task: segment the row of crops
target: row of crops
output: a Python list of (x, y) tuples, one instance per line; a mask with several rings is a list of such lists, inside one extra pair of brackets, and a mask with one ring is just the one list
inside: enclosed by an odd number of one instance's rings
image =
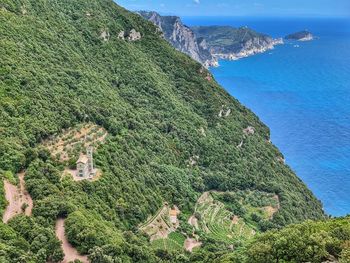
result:
[(164, 239), (158, 239), (153, 241), (152, 244), (152, 248), (156, 250), (158, 249), (170, 251), (176, 251), (183, 250), (184, 246), (185, 238), (182, 234), (175, 232), (173, 232), (169, 234), (168, 238)]
[(245, 224), (243, 219), (239, 219), (236, 223), (232, 220), (234, 215), (226, 209), (224, 204), (218, 201), (214, 200), (212, 196), (208, 194), (208, 198), (204, 201), (196, 206), (196, 213), (200, 215), (199, 226), (200, 230), (206, 233), (209, 237), (228, 243), (232, 243), (232, 241), (237, 239), (244, 238), (251, 235), (252, 231), (251, 227)]

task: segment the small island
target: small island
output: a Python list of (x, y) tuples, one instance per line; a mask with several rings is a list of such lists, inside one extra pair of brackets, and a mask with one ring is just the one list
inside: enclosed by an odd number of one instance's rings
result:
[(301, 31), (291, 34), (288, 35), (284, 38), (288, 40), (307, 41), (310, 41), (314, 39), (314, 37), (309, 31), (305, 30), (303, 31)]

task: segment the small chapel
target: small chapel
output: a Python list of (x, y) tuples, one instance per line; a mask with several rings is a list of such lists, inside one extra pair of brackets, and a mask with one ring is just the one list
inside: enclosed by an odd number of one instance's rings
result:
[(85, 154), (81, 154), (77, 162), (76, 163), (77, 169), (77, 173), (78, 177), (85, 178), (90, 178), (94, 176), (96, 172), (93, 165), (93, 147), (88, 147), (86, 151), (86, 156)]

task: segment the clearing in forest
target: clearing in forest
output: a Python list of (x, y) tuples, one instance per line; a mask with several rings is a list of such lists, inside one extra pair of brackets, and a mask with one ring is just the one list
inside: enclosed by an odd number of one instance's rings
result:
[(64, 260), (60, 263), (67, 263), (72, 262), (76, 260), (80, 260), (80, 262), (85, 263), (89, 263), (87, 256), (81, 255), (79, 253), (68, 241), (67, 236), (66, 238), (65, 231), (64, 220), (65, 219), (61, 218), (56, 221), (55, 231), (57, 238), (61, 241), (62, 245), (62, 249), (64, 253)]
[(158, 250), (158, 249), (175, 252), (176, 251), (183, 251), (185, 242), (186, 239), (184, 235), (176, 231), (180, 224), (180, 222), (177, 217), (180, 211), (175, 205), (172, 209), (166, 202), (157, 212), (154, 216), (150, 217), (145, 223), (140, 226), (140, 230), (146, 233), (150, 236), (151, 246), (153, 249)]
[(150, 236), (150, 240), (153, 241), (159, 239), (163, 239), (167, 238), (169, 234), (175, 231), (179, 225), (179, 223), (177, 219), (176, 222), (171, 223), (171, 215), (174, 210), (178, 215), (180, 212), (177, 207), (173, 207), (176, 209), (171, 209), (167, 203), (165, 203), (162, 208), (159, 209), (156, 214), (148, 219), (145, 223), (141, 225), (139, 229), (144, 232), (148, 234)]
[(43, 142), (44, 147), (48, 149), (53, 157), (62, 162), (68, 161), (72, 159), (78, 159), (79, 156), (87, 147), (92, 146), (96, 148), (102, 143), (103, 143), (108, 133), (104, 128), (92, 123), (85, 123), (69, 129), (63, 131), (62, 134), (54, 136)]
[[(71, 176), (75, 182), (85, 180), (95, 181), (99, 179), (102, 174), (101, 170), (95, 168), (93, 162), (93, 155), (94, 151), (99, 145), (103, 143), (108, 134), (105, 129), (97, 125), (90, 123), (85, 123), (69, 129), (68, 130), (64, 130), (62, 134), (50, 138), (43, 143), (44, 147), (50, 151), (51, 155), (59, 161), (63, 162), (66, 166), (63, 173), (63, 176)], [(78, 165), (79, 160), (84, 160), (83, 168), (79, 169), (84, 172), (79, 172)], [(88, 154), (89, 150), (91, 154)]]
[(211, 192), (205, 192), (199, 199), (196, 205), (194, 214), (192, 217), (192, 222), (194, 222), (193, 217), (197, 218), (196, 224), (192, 225), (197, 229), (201, 230), (208, 236), (221, 241), (230, 243), (235, 240), (252, 236), (253, 227), (247, 225), (242, 218), (239, 218), (229, 211), (222, 202), (215, 200)]
[(191, 252), (196, 248), (201, 246), (202, 244), (202, 242), (198, 241), (198, 237), (197, 239), (193, 238), (187, 238), (185, 241), (184, 246), (185, 250)]
[(24, 213), (29, 217), (32, 213), (33, 203), (32, 199), (27, 191), (26, 192), (24, 179), (25, 173), (23, 172), (18, 174), (19, 182), (19, 186), (11, 184), (8, 180), (4, 180), (5, 197), (8, 203), (3, 215), (3, 222), (6, 223), (13, 217), (19, 214)]

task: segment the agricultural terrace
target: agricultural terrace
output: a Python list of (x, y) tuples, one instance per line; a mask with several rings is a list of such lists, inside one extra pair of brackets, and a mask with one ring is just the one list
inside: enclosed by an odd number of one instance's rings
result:
[[(170, 221), (169, 213), (171, 208), (169, 207), (167, 203), (165, 203), (157, 212), (154, 216), (152, 216), (143, 224), (139, 227), (140, 230), (146, 233), (150, 236), (150, 240), (153, 241), (159, 239), (166, 239), (170, 233), (174, 232), (178, 226), (178, 223), (174, 225)], [(179, 210), (178, 213), (180, 212)]]
[(89, 123), (85, 123), (69, 129), (63, 131), (62, 134), (53, 136), (47, 140), (43, 142), (44, 147), (47, 148), (53, 157), (62, 162), (72, 161), (76, 161), (80, 154), (85, 151), (86, 147), (91, 146), (96, 148), (102, 143), (103, 143), (108, 133), (105, 129), (95, 124)]
[[(255, 234), (258, 229), (258, 222), (270, 219), (279, 208), (278, 199), (273, 195), (260, 192), (247, 192), (243, 191), (233, 192), (206, 192), (199, 198), (195, 207), (195, 211), (188, 221), (199, 234), (230, 244), (234, 243), (238, 241), (250, 238), (255, 235)], [(259, 196), (259, 201), (255, 202)]]
[(174, 251), (181, 251), (184, 249), (185, 237), (181, 234), (177, 232), (173, 232), (169, 234), (167, 238), (153, 240), (151, 247), (156, 250), (161, 249), (159, 250)]

